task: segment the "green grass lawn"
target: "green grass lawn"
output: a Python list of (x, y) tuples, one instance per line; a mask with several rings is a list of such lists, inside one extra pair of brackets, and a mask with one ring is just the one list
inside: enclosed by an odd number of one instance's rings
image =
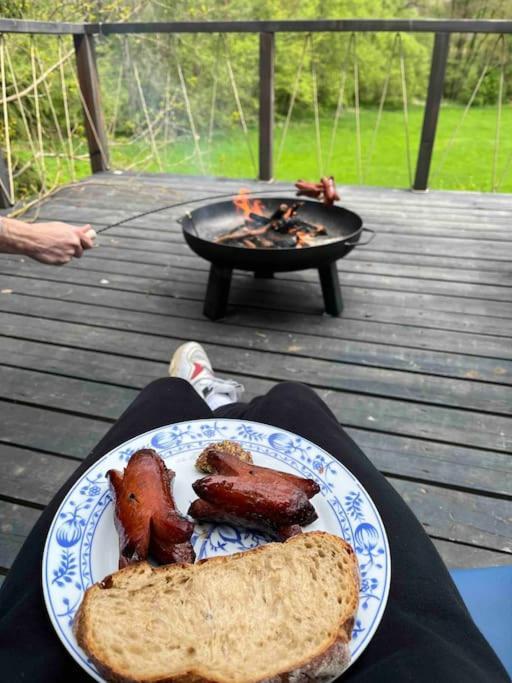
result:
[[(384, 111), (373, 151), (370, 156), (377, 112), (374, 108), (361, 111), (361, 172), (357, 170), (355, 117), (353, 111), (346, 111), (340, 120), (332, 154), (329, 161), (333, 120), (321, 120), (322, 170), (317, 159), (315, 128), (312, 121), (292, 121), (280, 161), (277, 157), (283, 130), (281, 123), (276, 126), (274, 151), (275, 177), (280, 180), (317, 179), (321, 172), (334, 175), (339, 183), (405, 187), (410, 187), (402, 111)], [(492, 172), (496, 123), (496, 107), (471, 108), (451, 148), (446, 152), (448, 143), (463, 114), (463, 107), (446, 104), (441, 112), (431, 173), (430, 187), (441, 189), (458, 189), (488, 191), (492, 190)], [(134, 166), (133, 170), (158, 171), (192, 174), (208, 174), (219, 176), (248, 178), (257, 176), (245, 138), (237, 124), (232, 129), (215, 135), (210, 145), (201, 137), (199, 143), (202, 152), (203, 170), (199, 163), (190, 138), (181, 138), (176, 142), (159, 146), (161, 167), (154, 158)], [(502, 114), (500, 147), (497, 166), (498, 191), (512, 191), (512, 107), (508, 104)], [(125, 169), (138, 160), (142, 160), (150, 154), (150, 143), (118, 140), (111, 148), (112, 166), (117, 169)], [(413, 177), (423, 116), (423, 107), (412, 106), (409, 113), (411, 170)], [(254, 159), (257, 163), (257, 132), (251, 129), (249, 139)], [(47, 159), (48, 178), (55, 176), (56, 160)], [(88, 175), (89, 171), (87, 162), (79, 162), (78, 176)], [(71, 180), (62, 162), (60, 181), (65, 182)]]

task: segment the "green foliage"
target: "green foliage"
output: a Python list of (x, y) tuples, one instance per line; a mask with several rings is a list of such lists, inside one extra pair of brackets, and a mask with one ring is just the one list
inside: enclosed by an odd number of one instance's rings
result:
[[(470, 112), (459, 132), (453, 146), (449, 146), (450, 138), (461, 117), (462, 109), (455, 105), (446, 105), (442, 108), (432, 167), (431, 187), (441, 189), (490, 190), (494, 148), (491, 142), (495, 135), (496, 115), (495, 108), (477, 107)], [(384, 113), (375, 146), (371, 155), (372, 137), (377, 113), (374, 108), (365, 108), (361, 113), (363, 183), (371, 186), (406, 187), (410, 185), (407, 169), (405, 140), (402, 111), (389, 111)], [(303, 120), (290, 127), (281, 161), (276, 164), (276, 178), (294, 182), (299, 176), (314, 180), (321, 172), (317, 164), (314, 127), (312, 120)], [(340, 120), (331, 158), (327, 167), (332, 129), (332, 118), (321, 120), (321, 136), (323, 143), (325, 171), (334, 174), (340, 184), (357, 184), (359, 180), (356, 163), (354, 111), (346, 111)], [(250, 177), (253, 173), (245, 139), (238, 125), (233, 125), (229, 130), (214, 137), (210, 145), (203, 143), (203, 155), (207, 172), (212, 175), (236, 177)], [(192, 145), (190, 138), (183, 137), (161, 150), (165, 167), (180, 173), (201, 174), (197, 159), (191, 158)], [(499, 191), (512, 192), (512, 139), (504, 140), (498, 156), (498, 169)], [(125, 167), (144, 152), (144, 145), (127, 140), (113, 150), (117, 167)], [(413, 172), (423, 115), (422, 106), (412, 106), (410, 113), (410, 137)], [(502, 132), (512, 127), (512, 109), (504, 111)], [(257, 132), (252, 129), (249, 138), (254, 152), (257, 145)], [(276, 148), (279, 144), (283, 129), (278, 125), (276, 132)], [(149, 171), (158, 171), (157, 166), (153, 160), (145, 168)]]
[[(115, 166), (160, 170), (187, 169), (198, 162), (191, 143), (191, 115), (202, 151), (216, 149), (215, 173), (236, 174), (241, 167), (235, 160), (244, 157), (244, 175), (253, 175), (234, 92), (238, 95), (253, 144), (253, 157), (257, 157), (254, 131), (257, 124), (259, 88), (258, 76), (258, 35), (231, 34), (222, 38), (209, 34), (187, 35), (98, 36), (96, 42), (103, 104)], [(341, 81), (345, 81), (342, 105), (346, 115), (339, 134), (345, 139), (343, 150), (354, 150), (353, 112), (355, 105), (355, 67), (357, 63), (363, 128), (373, 124), (385, 81), (390, 77), (385, 109), (395, 124), (380, 139), (388, 142), (387, 152), (377, 144), (374, 157), (384, 164), (386, 158), (401, 158), (400, 174), (392, 164), (364, 181), (406, 185), (404, 154), (395, 152), (403, 143), (402, 105), (403, 99), (400, 65), (397, 52), (390, 63), (395, 37), (392, 33), (364, 34), (323, 33), (313, 35), (307, 46), (290, 131), (291, 148), (288, 144), (285, 154), (290, 176), (300, 175), (298, 150), (314, 140), (314, 71), (316, 76), (323, 146), (329, 145), (331, 123), (338, 101)], [(422, 16), (507, 18), (512, 15), (512, 0), (351, 0), (198, 0), (60, 0), (0, 0), (0, 16), (55, 21), (139, 21), (241, 19), (328, 19), (354, 17), (418, 17)], [(474, 101), (475, 106), (496, 105), (499, 87), (501, 61), (505, 61), (505, 104), (512, 97), (512, 62), (509, 58), (511, 39), (497, 40), (497, 36), (453, 35), (444, 94), (450, 101), (465, 106), (487, 62), (490, 66)], [(421, 104), (425, 98), (433, 39), (431, 34), (401, 34), (404, 57), (408, 104), (412, 105), (411, 128), (421, 126)], [(305, 34), (276, 34), (275, 103), (278, 138), (290, 104), (294, 84), (305, 46)], [(14, 62), (17, 84), (21, 91), (32, 84), (31, 47), (33, 43), (41, 60), (37, 73), (57, 62), (59, 41), (53, 36), (38, 36), (33, 41), (25, 36), (8, 36), (6, 40)], [(38, 97), (44, 142), (48, 185), (52, 179), (69, 179), (70, 171), (62, 154), (62, 145), (45, 90), (41, 84)], [(23, 171), (15, 181), (22, 192), (33, 192), (38, 184), (37, 164), (30, 165), (30, 148), (19, 106), (10, 104), (9, 132), (15, 143), (15, 171)], [(73, 60), (69, 61), (64, 74), (78, 174), (87, 172), (83, 114), (78, 94)], [(64, 103), (58, 70), (47, 80), (60, 127), (64, 129)], [(36, 100), (33, 93), (23, 99), (26, 116), (37, 147)], [(489, 150), (494, 135), (490, 124), (484, 127), (488, 136), (484, 142)], [(6, 82), (8, 95), (14, 94), (14, 83), (8, 68)], [(61, 39), (63, 53), (73, 48), (70, 36)], [(161, 168), (151, 150), (153, 136), (161, 158)], [(468, 187), (473, 183), (457, 176), (453, 186)], [(314, 148), (306, 155), (307, 163), (315, 166)], [(487, 124), (496, 115), (479, 109)], [(0, 145), (4, 145), (5, 132), (0, 125)], [(449, 112), (462, 113), (456, 106)], [(183, 167), (179, 153), (186, 159)]]

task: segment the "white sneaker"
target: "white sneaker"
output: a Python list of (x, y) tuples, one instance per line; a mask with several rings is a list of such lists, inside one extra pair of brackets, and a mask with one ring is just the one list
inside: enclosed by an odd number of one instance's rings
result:
[(204, 400), (212, 410), (224, 405), (238, 401), (244, 390), (244, 386), (232, 380), (220, 379), (214, 375), (211, 363), (205, 351), (201, 345), (195, 342), (187, 342), (177, 348), (170, 362), (169, 369), (169, 375), (173, 377), (179, 377), (187, 380)]

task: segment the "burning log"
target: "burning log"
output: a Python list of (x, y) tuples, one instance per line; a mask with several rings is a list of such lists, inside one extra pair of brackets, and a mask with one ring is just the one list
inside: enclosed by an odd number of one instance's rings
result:
[(281, 204), (273, 213), (270, 217), (269, 220), (270, 223), (273, 224), (280, 221), (282, 219), (283, 219), (289, 208), (287, 204)]
[(281, 248), (294, 248), (296, 245), (296, 237), (293, 235), (287, 233), (273, 232), (271, 239), (274, 247)]
[(301, 220), (295, 220), (295, 226), (299, 229), (307, 231), (305, 232), (313, 233), (316, 235), (322, 235), (327, 234), (326, 228), (322, 225), (312, 224), (305, 222)]
[(215, 237), (215, 242), (232, 246), (242, 246), (249, 249), (262, 248), (299, 248), (312, 245), (316, 236), (326, 234), (326, 230), (323, 226), (309, 223), (301, 219), (298, 214), (305, 203), (299, 201), (280, 204), (269, 217), (263, 214), (264, 205), (258, 200), (251, 201), (243, 194), (242, 199), (236, 198), (235, 205), (243, 214), (245, 223)]
[(235, 241), (239, 239), (242, 239), (246, 237), (248, 233), (248, 228), (244, 227), (235, 229), (221, 235), (215, 237), (215, 242), (220, 243), (231, 241)]
[(270, 221), (270, 219), (262, 215), (256, 214), (251, 212), (249, 215), (250, 220), (263, 225), (267, 225)]
[(237, 228), (229, 232), (216, 237), (215, 240), (216, 242), (220, 243), (232, 240), (243, 239), (250, 237), (255, 237), (263, 234), (267, 231), (270, 226), (270, 224), (267, 220), (262, 227), (254, 228), (249, 228), (248, 226), (244, 226), (240, 228)]

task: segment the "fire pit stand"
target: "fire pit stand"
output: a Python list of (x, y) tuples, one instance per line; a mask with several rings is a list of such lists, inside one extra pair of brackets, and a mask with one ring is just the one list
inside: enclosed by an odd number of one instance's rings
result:
[(227, 308), (233, 269), (231, 268), (218, 266), (211, 264), (203, 310), (204, 315), (212, 320), (216, 320), (225, 316)]
[[(363, 228), (361, 218), (353, 212), (338, 206), (327, 206), (317, 201), (305, 201), (301, 209), (301, 219), (324, 226), (326, 231), (326, 237), (318, 240), (318, 244), (301, 248), (246, 248), (216, 241), (218, 235), (236, 228), (240, 223), (240, 215), (232, 201), (223, 201), (198, 208), (179, 219), (185, 239), (193, 251), (211, 263), (203, 311), (205, 316), (212, 320), (222, 318), (226, 313), (233, 270), (241, 270), (253, 272), (256, 278), (271, 278), (276, 272), (290, 272), (308, 269), (318, 270), (326, 312), (333, 316), (339, 316), (343, 308), (341, 291), (336, 262), (361, 243), (360, 238), (363, 230), (373, 231)], [(282, 204), (290, 201), (290, 197), (259, 197), (266, 215), (270, 215)], [(373, 238), (372, 234), (364, 244), (368, 243)]]
[[(227, 309), (233, 269), (228, 267), (212, 264), (210, 268), (203, 312), (206, 317), (212, 320), (216, 320), (225, 316)], [(343, 308), (343, 304), (336, 262), (332, 262), (318, 269), (326, 313), (333, 316), (339, 316)], [(267, 271), (255, 271), (254, 276), (259, 279), (274, 278), (274, 273)]]
[(325, 312), (332, 316), (339, 316), (343, 309), (343, 303), (337, 267), (336, 262), (332, 262), (318, 269), (320, 281), (324, 302)]

